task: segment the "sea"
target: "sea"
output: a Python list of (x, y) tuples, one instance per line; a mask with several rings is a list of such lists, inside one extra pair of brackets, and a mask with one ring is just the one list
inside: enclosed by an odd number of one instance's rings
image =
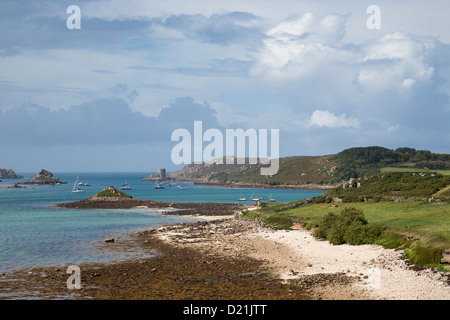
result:
[[(152, 173), (75, 173), (53, 172), (54, 176), (59, 178), (68, 184), (50, 185), (27, 185), (24, 189), (6, 188), (17, 182), (29, 181), (36, 173), (19, 173), (24, 179), (6, 179), (0, 182), (0, 273), (37, 266), (52, 266), (87, 263), (102, 263), (138, 257), (142, 252), (130, 252), (118, 253), (98, 249), (98, 243), (104, 243), (105, 238), (126, 238), (132, 233), (174, 223), (199, 221), (194, 218), (163, 214), (163, 209), (144, 208), (128, 209), (69, 209), (56, 207), (55, 204), (81, 200), (93, 195), (110, 186), (120, 189), (122, 184), (127, 184), (132, 190), (122, 190), (135, 198), (171, 202), (213, 202), (236, 203), (243, 196), (249, 200), (240, 203), (250, 204), (253, 197), (262, 197), (262, 201), (267, 201), (271, 196), (277, 202), (287, 202), (319, 196), (324, 191), (276, 189), (236, 188), (215, 187), (179, 182), (185, 189), (180, 190), (174, 186), (168, 186), (164, 189), (154, 189), (155, 183), (142, 181), (143, 178), (147, 177)], [(79, 182), (89, 185), (80, 186), (85, 192), (72, 193), (77, 177)]]

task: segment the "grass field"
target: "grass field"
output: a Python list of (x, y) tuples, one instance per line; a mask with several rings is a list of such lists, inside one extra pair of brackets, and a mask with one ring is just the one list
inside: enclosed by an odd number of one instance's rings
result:
[[(399, 235), (395, 240), (399, 245), (394, 245), (384, 237), (379, 243), (391, 248), (401, 246), (409, 256), (413, 262), (419, 265), (435, 266), (439, 264), (441, 251), (450, 247), (450, 203), (435, 203), (431, 204), (423, 201), (403, 202), (382, 201), (370, 203), (343, 203), (333, 207), (330, 203), (313, 204), (294, 208), (292, 204), (266, 204), (259, 210), (246, 213), (244, 217), (253, 218), (261, 218), (268, 224), (284, 227), (289, 227), (293, 221), (299, 222), (308, 228), (319, 224), (323, 216), (330, 212), (339, 213), (344, 207), (352, 207), (362, 210), (366, 218), (370, 224), (377, 224), (387, 227), (387, 233)], [(450, 272), (450, 268), (441, 265), (440, 268)]]
[(450, 170), (432, 170), (425, 168), (418, 168), (392, 167), (385, 167), (380, 169), (381, 173), (397, 172), (404, 173), (436, 173), (444, 175), (450, 175)]

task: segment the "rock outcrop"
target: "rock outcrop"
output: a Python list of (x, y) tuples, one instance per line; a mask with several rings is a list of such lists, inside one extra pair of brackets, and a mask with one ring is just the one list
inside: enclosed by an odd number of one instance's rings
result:
[(68, 182), (62, 182), (59, 178), (55, 178), (52, 173), (46, 170), (42, 169), (36, 176), (29, 181), (24, 183), (25, 184), (36, 184), (40, 185), (59, 184), (65, 184)]
[(0, 179), (20, 179), (24, 177), (20, 175), (16, 175), (16, 173), (11, 169), (0, 169)]
[(441, 263), (446, 264), (450, 264), (450, 248), (443, 250), (442, 256)]

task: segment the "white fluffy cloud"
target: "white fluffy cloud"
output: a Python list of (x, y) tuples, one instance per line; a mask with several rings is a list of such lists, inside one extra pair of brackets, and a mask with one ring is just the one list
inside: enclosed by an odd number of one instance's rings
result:
[(264, 40), (264, 48), (260, 53), (257, 62), (252, 70), (254, 75), (262, 75), (267, 77), (286, 78), (292, 79), (300, 76), (304, 76), (314, 72), (316, 68), (323, 63), (348, 61), (353, 58), (353, 53), (340, 49), (337, 45), (342, 39), (345, 34), (345, 23), (349, 16), (343, 16), (331, 14), (321, 18), (317, 17), (312, 13), (305, 13), (304, 15), (282, 22), (267, 32), (268, 38)]
[(400, 87), (409, 88), (418, 83), (424, 83), (429, 82), (434, 74), (434, 68), (427, 61), (427, 57), (436, 49), (435, 40), (430, 38), (424, 39), (419, 38), (415, 39), (398, 32), (394, 32), (385, 36), (373, 43), (362, 47), (363, 56), (358, 77), (358, 83), (364, 90), (382, 90), (393, 87), (402, 88)]
[(312, 114), (310, 118), (309, 125), (313, 127), (315, 126), (320, 128), (324, 127), (333, 128), (343, 128), (358, 127), (359, 123), (357, 119), (350, 117), (348, 117), (344, 114), (337, 116), (330, 112), (325, 110), (315, 110)]
[[(333, 14), (318, 17), (311, 13), (306, 14), (280, 23), (268, 31), (264, 46), (260, 51), (252, 70), (254, 76), (259, 78), (270, 88), (274, 88), (287, 96), (293, 109), (297, 111), (298, 120), (308, 119), (309, 123), (302, 128), (341, 128), (385, 130), (392, 127), (409, 128), (428, 128), (429, 123), (423, 119), (428, 109), (433, 111), (439, 119), (448, 119), (449, 99), (450, 92), (444, 92), (446, 85), (450, 80), (446, 71), (450, 63), (448, 56), (450, 48), (433, 37), (411, 35), (398, 31), (377, 37), (363, 43), (355, 44), (344, 43), (346, 22), (350, 17)], [(369, 134), (370, 130), (365, 130), (363, 134)], [(323, 110), (317, 110), (319, 104)]]

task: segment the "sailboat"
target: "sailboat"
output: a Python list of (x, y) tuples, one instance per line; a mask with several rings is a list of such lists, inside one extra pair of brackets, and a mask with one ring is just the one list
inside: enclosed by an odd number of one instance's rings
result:
[(258, 197), (254, 197), (254, 192), (252, 195), (252, 201), (258, 201), (261, 199)]
[(78, 183), (79, 175), (77, 175), (77, 178), (73, 187), (72, 193), (76, 193), (83, 192), (85, 191), (83, 190), (78, 187)]
[(275, 199), (272, 198), (272, 192), (269, 197), (269, 201), (271, 202), (275, 202)]
[(244, 197), (242, 197), (242, 193), (241, 192), (240, 199), (239, 197), (238, 201), (245, 201), (248, 200)]

